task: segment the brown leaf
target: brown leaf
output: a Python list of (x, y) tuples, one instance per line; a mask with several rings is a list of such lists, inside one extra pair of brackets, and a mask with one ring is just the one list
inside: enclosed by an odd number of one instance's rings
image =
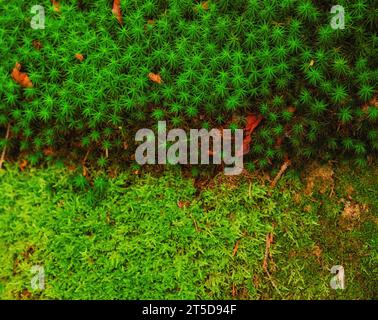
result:
[(201, 7), (205, 10), (208, 10), (209, 8), (209, 6), (208, 1), (203, 2), (201, 3)]
[(54, 154), (54, 152), (52, 148), (50, 147), (46, 148), (43, 150), (44, 155), (46, 156), (50, 156)]
[(82, 62), (84, 60), (84, 56), (82, 54), (78, 53), (76, 55), (75, 53), (75, 58)]
[(245, 129), (250, 135), (259, 124), (262, 120), (264, 118), (260, 115), (257, 116), (252, 114), (247, 116), (247, 123)]
[(263, 118), (261, 115), (256, 116), (252, 114), (247, 116), (247, 121), (246, 126), (244, 130), (246, 134), (246, 135), (243, 141), (243, 155), (246, 155), (250, 150), (250, 146), (252, 142), (252, 138), (251, 135), (258, 125), (259, 125)]
[(52, 0), (53, 8), (54, 11), (56, 12), (60, 12), (60, 3), (58, 1), (54, 0)]
[(181, 208), (185, 208), (190, 206), (190, 202), (188, 201), (183, 201), (179, 200), (177, 203), (178, 207)]
[(161, 76), (158, 74), (153, 73), (149, 73), (148, 76), (150, 80), (156, 83), (161, 84), (162, 82)]
[(40, 50), (42, 48), (42, 44), (41, 42), (37, 40), (33, 40), (33, 41), (32, 43), (35, 49)]
[(16, 82), (22, 86), (22, 87), (29, 88), (33, 87), (33, 85), (27, 74), (20, 71), (21, 69), (21, 64), (17, 62), (16, 63), (15, 67), (12, 71), (12, 77)]
[(113, 13), (116, 17), (120, 24), (123, 24), (123, 22), (121, 8), (121, 0), (114, 0), (113, 5), (112, 11)]
[(240, 241), (241, 240), (237, 240), (237, 241), (234, 247), (232, 256), (235, 256), (238, 250)]
[(19, 165), (20, 170), (23, 171), (24, 171), (28, 164), (28, 161), (25, 159), (23, 159)]

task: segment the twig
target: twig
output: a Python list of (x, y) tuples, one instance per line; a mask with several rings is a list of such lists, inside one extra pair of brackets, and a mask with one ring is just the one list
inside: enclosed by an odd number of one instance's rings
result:
[(263, 268), (266, 273), (267, 274), (269, 279), (273, 286), (279, 294), (282, 297), (281, 293), (274, 281), (268, 269), (268, 258), (271, 257), (270, 248), (271, 245), (273, 241), (273, 231), (271, 232), (269, 232), (266, 237), (266, 248), (263, 263)]
[(278, 173), (272, 182), (271, 181), (270, 187), (273, 188), (275, 187), (277, 183), (289, 166), (290, 166), (291, 162), (290, 160), (285, 160), (285, 161), (282, 165), (279, 172)]
[(84, 166), (86, 162), (90, 151), (90, 147), (87, 151), (85, 156), (83, 160), (82, 159), (82, 163)]
[[(0, 169), (2, 169), (2, 166), (5, 159), (6, 150), (7, 148), (7, 144), (5, 144), (5, 145), (2, 152), (0, 160)], [(6, 136), (5, 135), (5, 140), (8, 141), (10, 133), (10, 122), (7, 127)]]
[(88, 173), (88, 170), (85, 165), (86, 162), (90, 152), (90, 148), (89, 147), (84, 158), (82, 161), (83, 172), (83, 176), (86, 177)]
[(269, 232), (266, 237), (266, 248), (263, 263), (263, 267), (264, 271), (268, 273), (268, 258), (270, 254), (270, 248), (271, 244), (273, 241), (273, 232)]

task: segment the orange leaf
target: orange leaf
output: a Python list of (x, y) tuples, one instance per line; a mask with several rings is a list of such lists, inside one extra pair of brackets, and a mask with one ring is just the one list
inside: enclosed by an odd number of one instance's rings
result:
[(209, 9), (209, 5), (207, 1), (201, 3), (201, 6), (204, 10), (208, 10)]
[(190, 206), (190, 202), (188, 201), (183, 201), (179, 200), (177, 203), (177, 205), (180, 209), (189, 207)]
[(21, 69), (21, 63), (20, 65), (17, 61), (15, 67), (12, 71), (12, 78), (19, 84), (23, 87), (29, 88), (34, 86), (33, 85), (29, 78), (27, 74), (20, 71)]
[(19, 165), (20, 170), (23, 171), (24, 171), (24, 170), (28, 164), (28, 161), (25, 159), (23, 159)]
[(54, 152), (52, 148), (50, 147), (46, 148), (43, 150), (44, 155), (46, 156), (50, 156), (54, 155)]
[(235, 256), (238, 250), (240, 240), (237, 240), (237, 241), (233, 250), (233, 252), (232, 256)]
[(52, 0), (53, 8), (54, 11), (56, 12), (60, 12), (60, 5), (58, 1), (54, 0)]
[(120, 24), (123, 24), (123, 22), (121, 8), (121, 0), (114, 0), (113, 5), (112, 11), (113, 13), (116, 17)]
[(41, 42), (37, 40), (33, 40), (33, 41), (32, 43), (35, 49), (39, 50), (43, 47), (42, 46)]
[(149, 73), (148, 76), (150, 80), (156, 83), (161, 84), (162, 82), (161, 76), (158, 74), (153, 73)]
[(248, 115), (247, 118), (247, 123), (245, 129), (250, 135), (259, 124), (262, 120), (264, 118), (260, 115), (256, 116), (257, 115)]
[(252, 133), (260, 123), (262, 121), (263, 117), (261, 115), (255, 116), (257, 115), (248, 115), (247, 117), (247, 121), (245, 129), (246, 135), (243, 141), (243, 155), (246, 155), (250, 150), (250, 146), (252, 142), (252, 138), (251, 135)]
[(79, 61), (83, 61), (84, 60), (84, 56), (82, 54), (78, 53), (76, 55), (75, 53), (75, 58), (79, 60)]

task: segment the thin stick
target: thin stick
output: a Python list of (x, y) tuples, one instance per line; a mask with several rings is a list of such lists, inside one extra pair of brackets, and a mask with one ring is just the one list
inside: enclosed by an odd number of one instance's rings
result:
[[(0, 169), (2, 169), (2, 165), (3, 165), (5, 158), (6, 151), (7, 147), (6, 143), (5, 145), (2, 152), (0, 160)], [(8, 141), (10, 133), (10, 122), (7, 127), (6, 135), (5, 140)]]
[(90, 151), (90, 148), (88, 148), (88, 149), (83, 160), (82, 159), (82, 163), (84, 166), (86, 162)]
[(290, 160), (286, 160), (282, 165), (279, 172), (278, 173), (274, 179), (270, 184), (271, 188), (274, 188), (279, 180), (287, 169), (290, 166), (291, 162)]
[(267, 274), (269, 279), (273, 286), (282, 298), (282, 295), (276, 284), (273, 279), (268, 269), (268, 258), (272, 256), (271, 255), (270, 248), (273, 241), (273, 231), (269, 233), (268, 233), (266, 237), (266, 248), (263, 263), (263, 269), (266, 273)]

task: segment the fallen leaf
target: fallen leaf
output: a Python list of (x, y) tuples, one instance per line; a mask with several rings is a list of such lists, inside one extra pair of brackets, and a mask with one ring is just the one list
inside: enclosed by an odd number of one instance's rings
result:
[(52, 0), (53, 8), (54, 11), (56, 12), (60, 12), (60, 3), (58, 1), (54, 0)]
[(183, 201), (179, 200), (177, 203), (178, 207), (181, 208), (185, 208), (190, 206), (190, 202), (188, 201)]
[[(245, 155), (250, 152), (250, 146), (252, 142), (252, 138), (251, 135), (258, 125), (259, 125), (263, 118), (261, 115), (255, 116), (257, 115), (248, 115), (247, 117), (247, 121), (246, 126), (244, 130), (246, 135), (243, 141), (243, 149), (242, 154)], [(240, 151), (237, 153), (240, 154)]]
[(149, 73), (148, 76), (150, 80), (156, 83), (161, 84), (162, 82), (161, 76), (158, 74), (153, 73)]
[(35, 49), (40, 50), (42, 48), (42, 44), (41, 42), (37, 40), (33, 40), (33, 41), (32, 43)]
[(84, 60), (84, 56), (82, 54), (78, 53), (76, 55), (75, 53), (75, 58), (79, 60), (79, 61), (83, 61)]
[(50, 156), (54, 154), (54, 152), (52, 148), (50, 147), (46, 148), (43, 150), (44, 155), (46, 156)]
[(25, 159), (23, 159), (19, 165), (20, 170), (23, 171), (24, 171), (28, 164), (28, 161)]
[(115, 15), (117, 19), (120, 24), (123, 24), (121, 8), (121, 0), (114, 0), (113, 5), (112, 11), (114, 15)]
[(235, 256), (238, 250), (239, 245), (240, 241), (241, 240), (237, 240), (237, 241), (234, 247), (232, 256)]
[(205, 10), (208, 10), (209, 8), (209, 6), (208, 1), (203, 2), (201, 3), (201, 7)]
[(260, 115), (256, 116), (257, 115), (248, 115), (247, 117), (247, 121), (245, 129), (250, 135), (254, 130), (259, 124), (262, 120), (264, 118)]
[(21, 64), (17, 62), (16, 63), (15, 67), (12, 71), (12, 77), (16, 82), (22, 86), (22, 87), (29, 88), (33, 87), (33, 85), (27, 74), (20, 71), (21, 69)]

